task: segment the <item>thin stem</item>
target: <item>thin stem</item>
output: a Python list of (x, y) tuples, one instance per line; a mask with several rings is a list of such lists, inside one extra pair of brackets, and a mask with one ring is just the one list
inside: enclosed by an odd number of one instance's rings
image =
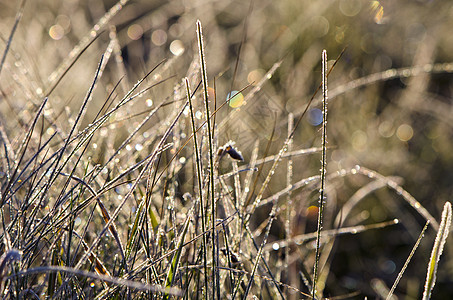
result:
[(213, 282), (213, 299), (215, 299), (216, 281), (216, 264), (215, 259), (216, 255), (215, 238), (215, 232), (216, 208), (214, 188), (214, 162), (212, 141), (212, 137), (210, 115), (209, 107), (208, 90), (208, 84), (204, 51), (202, 29), (201, 22), (197, 19), (197, 31), (199, 51), (201, 72), (203, 85), (203, 93), (205, 102), (206, 118), (208, 138), (209, 149), (210, 171), (210, 186), (211, 206), (212, 228), (212, 268), (213, 272), (212, 276)]
[[(188, 79), (185, 78), (187, 96), (189, 103), (191, 117), (192, 129), (193, 131), (194, 149), (196, 161), (198, 182), (199, 196), (201, 215), (202, 231), (204, 232), (206, 231), (205, 216), (205, 212), (203, 196), (202, 183), (202, 173), (200, 160), (197, 140), (196, 135), (196, 125), (195, 125), (193, 109), (191, 97), (191, 93)], [(203, 235), (202, 244), (204, 260), (204, 263), (203, 263), (205, 275), (204, 277), (205, 287), (206, 291), (208, 289), (207, 270), (207, 242), (206, 235)], [(205, 296), (208, 294), (204, 294)]]
[(316, 285), (318, 277), (318, 266), (320, 255), (320, 247), (322, 224), (324, 204), (325, 191), (326, 163), (326, 158), (327, 144), (326, 137), (327, 115), (327, 55), (326, 50), (323, 50), (322, 55), (322, 82), (323, 104), (323, 112), (322, 135), (322, 148), (321, 171), (321, 182), (319, 202), (318, 219), (316, 247), (313, 282), (312, 297), (316, 300)]

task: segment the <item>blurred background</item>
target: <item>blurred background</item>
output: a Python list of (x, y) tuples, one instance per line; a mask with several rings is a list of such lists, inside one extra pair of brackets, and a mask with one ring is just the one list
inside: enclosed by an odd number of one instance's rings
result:
[[(24, 126), (32, 119), (34, 108), (51, 91), (45, 114), (56, 116), (59, 123), (71, 122), (89, 88), (101, 56), (109, 46), (112, 54), (84, 121), (86, 126), (94, 117), (115, 85), (121, 79), (119, 91), (125, 92), (163, 59), (167, 59), (163, 68), (149, 79), (151, 83), (166, 80), (128, 108), (123, 117), (139, 114), (180, 93), (181, 80), (187, 76), (194, 90), (200, 79), (195, 21), (200, 18), (203, 28), (211, 101), (220, 107), (231, 91), (241, 91), (247, 102), (222, 108), (216, 116), (218, 146), (232, 139), (245, 158), (240, 167), (246, 168), (257, 140), (260, 158), (277, 154), (288, 134), (289, 113), (296, 123), (321, 81), (321, 51), (326, 48), (330, 67), (344, 49), (344, 53), (329, 76), (328, 131), (328, 175), (360, 165), (392, 178), (414, 197), (438, 220), (443, 206), (453, 193), (453, 112), (452, 108), (453, 68), (447, 64), (453, 62), (453, 7), (449, 1), (292, 0), (278, 1), (123, 1), (124, 7), (115, 1), (66, 0), (62, 1), (27, 1), (0, 77), (1, 97), (0, 107), (1, 121), (14, 137), (17, 124)], [(426, 221), (393, 190), (383, 187), (366, 195), (344, 221), (344, 226), (371, 224), (399, 218), (400, 224), (353, 235), (345, 235), (337, 238), (328, 258), (330, 268), (324, 293), (325, 297), (348, 295), (349, 299), (377, 298), (379, 294), (379, 283), (391, 287)], [(420, 299), (427, 265), (435, 233), (430, 227), (395, 293), (401, 299)], [(335, 228), (334, 220), (343, 205), (360, 189), (370, 183), (372, 179), (359, 175), (335, 176), (327, 182), (328, 190), (325, 229)], [(293, 236), (315, 231), (317, 198), (316, 187), (291, 193), (293, 201), (291, 227)], [(320, 147), (322, 115), (319, 92), (295, 132), (292, 150)], [(433, 299), (453, 298), (453, 263), (451, 237), (442, 258)], [(290, 249), (291, 269), (286, 282), (306, 291), (299, 272), (302, 266), (312, 271), (312, 262), (304, 259), (313, 248), (293, 245)], [(320, 153), (293, 157), (293, 182), (319, 174)], [(21, 1), (0, 1), (0, 28), (3, 53)], [(55, 88), (51, 90), (61, 69), (74, 47), (85, 40), (93, 41)], [(283, 160), (266, 191), (266, 198), (286, 187), (286, 160)], [(117, 140), (111, 142), (119, 145), (132, 124), (138, 124), (139, 118), (116, 123)], [(285, 238), (283, 213), (275, 223), (268, 244)], [(184, 174), (179, 194), (193, 190), (193, 174)], [(257, 227), (267, 215), (271, 206), (262, 206), (252, 220)], [(282, 258), (284, 250), (269, 251), (269, 260)], [(165, 107), (151, 125), (156, 124), (173, 108)], [(106, 12), (116, 9), (115, 16), (102, 25)], [(221, 163), (220, 173), (231, 172), (230, 163)], [(259, 180), (263, 180), (271, 164), (266, 164)], [(93, 152), (93, 159), (103, 160)]]

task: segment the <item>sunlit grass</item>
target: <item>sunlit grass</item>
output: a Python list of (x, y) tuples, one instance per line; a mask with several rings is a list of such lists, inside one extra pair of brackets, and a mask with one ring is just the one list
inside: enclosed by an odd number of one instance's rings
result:
[(167, 2), (131, 1), (83, 3), (77, 0), (58, 3), (47, 1), (1, 1), (0, 128), (0, 291), (2, 298), (169, 299), (297, 299), (402, 297), (450, 298), (448, 269), (450, 263), (448, 233), (451, 228), (451, 168), (453, 164), (451, 131), (451, 80), (452, 66), (449, 5), (438, 2), (421, 3), (342, 0), (319, 3), (307, 1), (201, 2)]

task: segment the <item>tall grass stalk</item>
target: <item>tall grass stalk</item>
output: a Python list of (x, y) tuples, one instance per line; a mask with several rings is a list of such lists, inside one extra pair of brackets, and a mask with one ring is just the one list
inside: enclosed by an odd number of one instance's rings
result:
[(214, 300), (216, 292), (220, 298), (220, 289), (216, 286), (217, 282), (216, 253), (216, 247), (215, 243), (216, 239), (216, 232), (215, 228), (216, 220), (216, 209), (215, 192), (214, 171), (213, 134), (211, 128), (210, 111), (209, 107), (208, 86), (207, 73), (204, 50), (202, 28), (200, 20), (197, 20), (197, 33), (200, 64), (200, 71), (202, 76), (203, 88), (203, 94), (205, 103), (206, 123), (206, 127), (209, 149), (209, 162), (210, 168), (209, 172), (210, 178), (209, 182), (210, 186), (208, 195), (211, 197), (211, 217), (212, 231), (211, 235), (212, 247), (212, 278), (213, 292), (212, 296)]
[[(285, 229), (285, 233), (286, 239), (291, 239), (291, 227), (293, 214), (293, 210), (291, 209), (293, 205), (291, 191), (289, 191), (286, 197), (286, 212)], [(285, 275), (287, 279), (291, 284), (291, 273), (289, 267), (290, 251), (290, 247), (285, 247), (285, 253), (284, 270), (286, 270)], [(291, 187), (293, 179), (293, 161), (291, 157), (287, 160), (287, 172), (286, 185)], [(293, 130), (294, 124), (294, 118), (292, 113), (288, 113), (288, 138), (290, 138)], [(293, 143), (292, 138), (288, 144), (288, 152), (291, 152)]]
[[(197, 132), (195, 124), (195, 120), (192, 102), (189, 82), (187, 78), (185, 78), (185, 81), (187, 96), (189, 103), (191, 122), (193, 135), (194, 147), (194, 151), (196, 162), (199, 199), (201, 216), (202, 232), (206, 232), (206, 214), (204, 201), (203, 196), (202, 177), (201, 160), (200, 160), (198, 144), (197, 139)], [(204, 269), (205, 299), (207, 298), (208, 288), (209, 288), (208, 284), (207, 251), (208, 251), (206, 235), (203, 235), (202, 240), (203, 264)]]
[(318, 270), (318, 266), (320, 254), (320, 247), (322, 226), (325, 195), (326, 167), (327, 168), (326, 158), (327, 146), (327, 102), (328, 98), (327, 93), (327, 54), (326, 50), (323, 50), (322, 55), (322, 93), (323, 97), (322, 118), (322, 145), (321, 174), (321, 186), (319, 192), (318, 215), (317, 230), (316, 247), (314, 268), (313, 283), (312, 298), (316, 299), (317, 288)]
[[(292, 137), (301, 122), (302, 118), (304, 117), (313, 101), (318, 92), (323, 86), (323, 82), (322, 82), (315, 91), (305, 107), (305, 109), (301, 115), (298, 118), (289, 137), (285, 141), (278, 154), (274, 156), (273, 164), (266, 177), (254, 201), (249, 210), (252, 214), (260, 204), (265, 190), (268, 186), (273, 175), (274, 175), (282, 156), (286, 153), (288, 149), (288, 145), (292, 139)], [(326, 80), (338, 62), (345, 52), (346, 48), (344, 48), (328, 71), (326, 71), (325, 76)], [(269, 77), (270, 72), (276, 70), (279, 66), (274, 64), (275, 69), (271, 69), (266, 76)], [(251, 215), (250, 214), (246, 216), (245, 222), (247, 223), (249, 220)], [(256, 92), (259, 90), (258, 86), (250, 92)], [(245, 205), (248, 206), (249, 202), (252, 198), (249, 198)], [(259, 174), (261, 172), (260, 168)]]

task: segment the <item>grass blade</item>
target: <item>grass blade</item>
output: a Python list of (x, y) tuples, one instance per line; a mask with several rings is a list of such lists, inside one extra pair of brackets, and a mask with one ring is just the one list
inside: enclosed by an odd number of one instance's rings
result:
[(25, 4), (26, 0), (22, 0), (20, 4), (20, 6), (19, 10), (16, 15), (15, 21), (12, 29), (11, 30), (6, 46), (6, 47), (2, 56), (2, 58), (0, 64), (0, 75), (3, 68), (4, 62), (5, 64), (6, 57), (12, 41), (14, 34), (16, 31), (18, 25), (22, 17)]
[[(200, 59), (200, 63), (203, 85), (203, 92), (205, 104), (206, 119), (208, 139), (209, 148), (210, 180), (211, 211), (212, 225), (212, 250), (213, 290), (213, 298), (216, 291), (216, 276), (217, 272), (216, 267), (216, 254), (215, 239), (216, 207), (215, 194), (214, 171), (213, 142), (213, 135), (211, 131), (210, 111), (209, 107), (208, 86), (207, 74), (204, 50), (202, 29), (201, 22), (197, 19), (197, 32), (199, 52)], [(218, 295), (220, 292), (218, 289)]]
[[(191, 217), (190, 216), (190, 211), (189, 214), (184, 224), (183, 230), (179, 238), (179, 240), (176, 248), (177, 250), (174, 255), (169, 269), (167, 275), (165, 283), (165, 289), (169, 289), (172, 285), (174, 281), (176, 272), (177, 272), (180, 262), (181, 255), (184, 244), (185, 236), (187, 232), (189, 225)], [(169, 295), (170, 294), (166, 293), (165, 292), (164, 299), (168, 299)]]
[[(202, 232), (206, 232), (206, 214), (203, 196), (202, 181), (202, 172), (197, 140), (195, 121), (192, 102), (191, 98), (191, 94), (189, 82), (187, 78), (185, 78), (186, 90), (187, 96), (189, 103), (193, 136), (194, 144), (194, 150), (196, 162), (197, 170), (197, 177), (199, 194), (200, 208), (201, 216)], [(203, 253), (203, 265), (205, 273), (204, 280), (206, 290), (208, 289), (207, 270), (207, 240), (206, 235), (203, 235), (202, 243)]]
[(322, 73), (323, 77), (322, 82), (323, 103), (323, 107), (322, 132), (322, 146), (321, 175), (321, 184), (319, 201), (318, 214), (317, 234), (315, 259), (314, 270), (313, 282), (312, 297), (316, 300), (316, 292), (317, 294), (316, 286), (318, 274), (318, 266), (320, 254), (320, 246), (322, 225), (325, 196), (326, 158), (326, 143), (327, 145), (326, 136), (327, 114), (327, 55), (326, 50), (323, 50), (322, 55)]
[(399, 282), (410, 261), (419, 245), (420, 242), (423, 237), (425, 232), (428, 227), (429, 223), (429, 221), (427, 221), (423, 229), (420, 234), (420, 235), (415, 244), (402, 269), (398, 275), (397, 278), (394, 283), (386, 298), (386, 300), (390, 300), (391, 299), (395, 289)]
[(436, 277), (438, 266), (439, 261), (441, 256), (451, 227), (452, 211), (451, 202), (446, 202), (442, 213), (441, 222), (439, 228), (432, 251), (430, 261), (428, 267), (427, 274), (423, 296), (423, 300), (431, 299), (432, 288), (433, 289), (436, 281)]

